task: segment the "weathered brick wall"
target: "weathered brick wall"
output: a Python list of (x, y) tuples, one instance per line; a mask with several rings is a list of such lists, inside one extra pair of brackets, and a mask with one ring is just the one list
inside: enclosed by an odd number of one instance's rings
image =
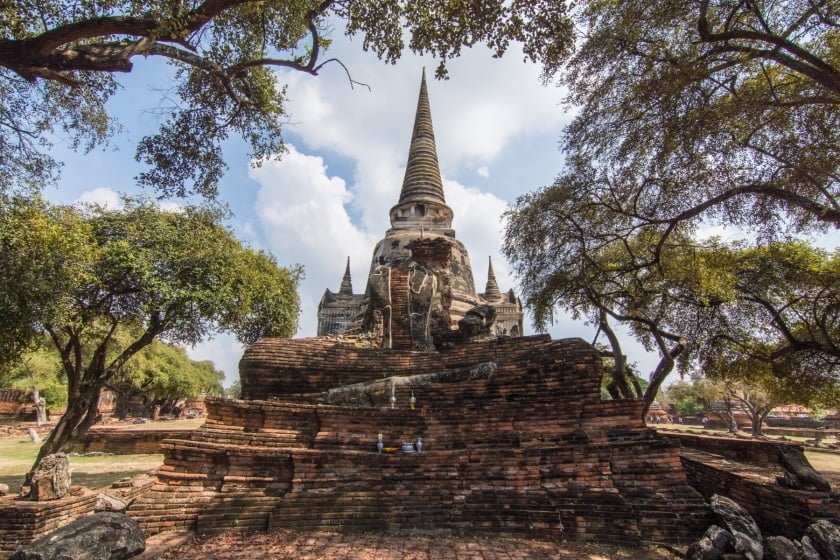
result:
[(827, 519), (835, 523), (840, 523), (840, 497), (833, 493), (793, 490), (774, 483), (774, 474), (782, 475), (781, 467), (777, 473), (754, 474), (731, 468), (724, 463), (704, 454), (694, 454), (690, 451), (684, 451), (681, 458), (689, 483), (708, 498), (715, 494), (727, 496), (743, 506), (754, 518), (766, 535), (782, 535), (796, 539), (801, 538), (806, 527), (818, 519)]
[(740, 438), (721, 437), (671, 432), (668, 432), (666, 437), (680, 441), (681, 446), (716, 454), (736, 460), (760, 466), (778, 466), (778, 451), (780, 447), (794, 447), (802, 449), (801, 445), (791, 442), (772, 441)]
[(121, 455), (130, 454), (161, 454), (161, 443), (164, 439), (186, 437), (192, 430), (175, 429), (171, 430), (134, 430), (107, 428), (94, 428), (83, 434), (74, 442), (71, 451), (78, 453), (103, 452)]
[(32, 412), (34, 408), (31, 402), (28, 398), (26, 392), (14, 389), (0, 389), (0, 420), (19, 420), (20, 417)]
[(17, 547), (31, 542), (40, 536), (69, 523), (75, 519), (92, 513), (95, 505), (97, 492), (86, 490), (77, 495), (70, 495), (58, 500), (38, 502), (18, 500), (11, 496), (0, 498), (0, 558), (8, 558), (13, 554)]
[(840, 437), (840, 430), (831, 428), (783, 427), (774, 428), (766, 427), (762, 429), (764, 435), (773, 435), (789, 437), (800, 437), (813, 438), (817, 437), (826, 438), (836, 438)]
[[(341, 347), (333, 341), (315, 340), (274, 342), (250, 347), (241, 363), (243, 383), (251, 396), (274, 399), (242, 401), (208, 399), (208, 421), (189, 438), (164, 441), (165, 464), (159, 471), (159, 483), (132, 505), (130, 512), (149, 533), (179, 526), (207, 531), (235, 528), (263, 531), (274, 527), (323, 528), (350, 530), (414, 529), (465, 532), (513, 532), (621, 542), (640, 539), (683, 542), (696, 538), (711, 521), (703, 498), (687, 484), (676, 445), (643, 425), (639, 401), (600, 401), (601, 358), (581, 340), (550, 341), (547, 336), (469, 344), (443, 353), (386, 351)], [(344, 384), (375, 380), (389, 376), (439, 372), (493, 362), (493, 373), (460, 381), (396, 387), (397, 407), (328, 405), (317, 401), (324, 390)], [(424, 438), (424, 451), (419, 454), (376, 454), (376, 434), (383, 433), (386, 447)], [(407, 405), (411, 389), (418, 400), (413, 411)], [(284, 390), (295, 396), (284, 402)]]
[(499, 339), (493, 341), (466, 344), (441, 352), (424, 352), (363, 348), (341, 345), (330, 339), (264, 339), (248, 347), (240, 362), (240, 375), (243, 399), (266, 399), (277, 397), (298, 401), (303, 398), (319, 398), (324, 391), (337, 386), (370, 381), (390, 375), (403, 375), (410, 370), (412, 374), (431, 373), (478, 363), (503, 360), (506, 356), (518, 354), (527, 349), (543, 346), (551, 341), (547, 335), (530, 337)]
[(840, 418), (834, 417), (828, 417), (821, 420), (816, 420), (809, 418), (767, 418), (764, 424), (768, 427), (779, 428), (808, 428), (815, 429), (827, 427), (836, 429), (840, 428)]

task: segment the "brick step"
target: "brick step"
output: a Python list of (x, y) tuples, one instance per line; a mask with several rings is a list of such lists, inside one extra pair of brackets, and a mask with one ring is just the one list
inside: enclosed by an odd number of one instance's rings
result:
[(245, 434), (234, 434), (230, 435), (212, 434), (195, 434), (190, 441), (197, 442), (215, 444), (228, 444), (244, 446), (275, 447), (289, 447), (298, 448), (310, 446), (311, 437), (278, 437), (261, 435)]

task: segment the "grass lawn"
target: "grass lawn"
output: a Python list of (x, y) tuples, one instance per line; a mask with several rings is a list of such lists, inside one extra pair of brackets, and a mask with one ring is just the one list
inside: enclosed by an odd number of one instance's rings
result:
[(836, 454), (813, 451), (806, 451), (805, 454), (814, 469), (821, 473), (830, 474), (836, 476), (840, 476), (840, 455)]
[[(120, 479), (153, 470), (163, 463), (163, 455), (114, 455), (70, 456), (70, 465), (72, 476), (72, 483), (94, 488), (105, 487)], [(12, 493), (17, 493), (25, 475), (34, 463), (40, 444), (31, 442), (28, 436), (0, 437), (0, 483), (8, 484)]]

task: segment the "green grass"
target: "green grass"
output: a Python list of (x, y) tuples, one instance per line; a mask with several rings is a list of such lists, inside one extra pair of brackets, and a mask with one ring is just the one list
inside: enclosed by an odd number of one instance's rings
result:
[(829, 474), (840, 475), (840, 455), (815, 451), (806, 451), (805, 454), (812, 467), (819, 472)]
[[(153, 470), (163, 463), (163, 455), (112, 455), (70, 456), (70, 465), (73, 483), (96, 489), (109, 486), (117, 480)], [(31, 442), (28, 437), (15, 436), (0, 438), (0, 483), (8, 484), (12, 493), (17, 493), (25, 475), (31, 467), (41, 445)]]

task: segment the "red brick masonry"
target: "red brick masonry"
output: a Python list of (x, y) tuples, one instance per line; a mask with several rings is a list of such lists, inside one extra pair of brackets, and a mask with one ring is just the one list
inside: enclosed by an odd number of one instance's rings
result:
[[(240, 364), (244, 401), (208, 399), (208, 422), (189, 437), (164, 441), (165, 465), (159, 470), (159, 482), (133, 504), (129, 513), (150, 533), (177, 527), (209, 531), (234, 528), (261, 530), (281, 528), (356, 530), (417, 530), (462, 533), (481, 532), (531, 534), (605, 541), (651, 540), (682, 543), (698, 537), (710, 520), (703, 498), (687, 484), (676, 444), (646, 428), (641, 419), (641, 402), (600, 400), (601, 362), (591, 346), (578, 339), (554, 341), (540, 336), (467, 344), (446, 352), (418, 352), (355, 348), (328, 339), (264, 340), (248, 348)], [(454, 382), (440, 382), (412, 387), (419, 406), (408, 410), (409, 388), (397, 386), (397, 409), (382, 405), (337, 406), (321, 403), (325, 390), (395, 375), (417, 375), (482, 365), (486, 374)], [(375, 441), (381, 431), (387, 447), (424, 438), (422, 454), (376, 454)]]

